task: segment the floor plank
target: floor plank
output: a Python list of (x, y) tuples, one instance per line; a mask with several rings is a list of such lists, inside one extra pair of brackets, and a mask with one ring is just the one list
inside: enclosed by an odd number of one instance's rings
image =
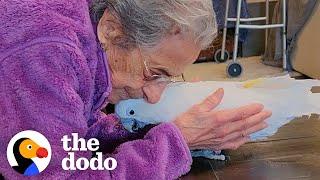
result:
[(191, 170), (188, 175), (182, 178), (183, 179), (190, 180), (209, 179), (207, 180), (213, 179), (213, 180), (217, 179), (217, 177), (214, 172), (210, 162), (208, 159), (200, 158), (194, 158), (193, 163), (191, 169)]
[[(270, 159), (259, 160), (244, 162), (235, 162), (227, 163), (225, 166), (215, 170), (217, 175), (221, 179), (240, 179), (253, 180), (260, 179), (258, 180), (271, 179), (320, 179), (319, 165), (320, 159), (318, 155), (309, 154), (304, 156), (300, 155), (284, 157), (277, 157)], [(315, 165), (309, 162), (319, 163)]]

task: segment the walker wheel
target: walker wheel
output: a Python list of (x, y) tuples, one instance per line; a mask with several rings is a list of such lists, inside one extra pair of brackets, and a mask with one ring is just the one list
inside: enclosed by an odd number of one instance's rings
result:
[(234, 62), (230, 63), (227, 67), (227, 73), (229, 77), (234, 78), (238, 77), (242, 74), (243, 70), (243, 66), (242, 68), (241, 64)]
[(221, 56), (222, 50), (220, 49), (216, 51), (214, 55), (214, 61), (218, 63), (222, 63), (226, 62), (229, 58), (230, 56), (228, 51), (226, 49), (225, 52), (224, 59), (221, 59)]

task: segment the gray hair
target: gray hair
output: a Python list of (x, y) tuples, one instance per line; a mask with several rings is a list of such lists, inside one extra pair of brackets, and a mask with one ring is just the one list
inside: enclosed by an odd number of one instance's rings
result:
[(217, 34), (217, 26), (215, 16), (213, 9), (212, 0), (94, 0), (91, 5), (90, 10), (91, 15), (94, 21), (98, 22), (105, 10), (110, 10), (122, 25), (124, 36), (118, 43), (126, 48), (139, 46), (145, 48), (152, 48), (176, 26), (180, 28), (182, 33), (192, 33), (195, 42), (203, 49), (209, 46)]

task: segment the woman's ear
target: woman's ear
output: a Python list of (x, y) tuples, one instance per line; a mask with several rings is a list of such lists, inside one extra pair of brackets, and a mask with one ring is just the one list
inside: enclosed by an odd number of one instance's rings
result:
[(100, 19), (100, 20), (97, 27), (97, 35), (99, 40), (101, 44), (106, 44), (106, 38), (104, 34), (105, 34), (105, 31), (104, 26), (102, 22), (102, 19)]
[(121, 26), (117, 19), (111, 14), (107, 11), (106, 11), (100, 20), (98, 24), (97, 31), (97, 35), (99, 40), (101, 44), (111, 44), (109, 43), (117, 39), (121, 36), (122, 32), (121, 30)]

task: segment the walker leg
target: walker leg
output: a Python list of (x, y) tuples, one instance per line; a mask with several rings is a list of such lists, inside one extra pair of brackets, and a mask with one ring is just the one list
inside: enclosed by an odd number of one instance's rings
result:
[(236, 62), (237, 58), (238, 48), (239, 32), (239, 28), (241, 15), (241, 10), (242, 0), (238, 0), (237, 13), (236, 25), (235, 30), (234, 45), (233, 58), (233, 62)]
[(288, 70), (287, 61), (287, 45), (286, 24), (287, 23), (286, 20), (287, 11), (286, 4), (286, 0), (283, 0), (283, 5), (282, 10), (283, 8), (283, 15), (282, 13), (283, 18), (283, 22), (284, 26), (283, 26), (282, 31), (283, 37), (282, 35), (283, 43), (283, 68), (286, 72)]
[(227, 28), (228, 22), (227, 18), (228, 20), (229, 10), (229, 1), (231, 0), (226, 0), (226, 6), (225, 15), (225, 19), (223, 33), (223, 39), (222, 46), (221, 55), (221, 59), (224, 59), (225, 57), (225, 50), (226, 44)]
[[(268, 26), (269, 22), (269, 7), (270, 5), (269, 0), (266, 0), (266, 6), (265, 4), (266, 8), (265, 10), (266, 12), (266, 23)], [(270, 30), (266, 29), (265, 32), (265, 53), (267, 51), (268, 41), (268, 31)]]

